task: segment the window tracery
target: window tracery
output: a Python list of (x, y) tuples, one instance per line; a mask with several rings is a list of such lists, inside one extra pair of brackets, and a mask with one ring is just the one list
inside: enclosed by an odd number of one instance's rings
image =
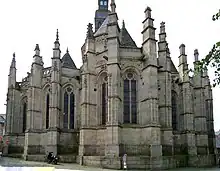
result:
[(75, 115), (75, 95), (72, 87), (68, 86), (69, 87), (65, 88), (64, 92), (63, 105), (64, 103), (63, 108), (64, 115), (63, 122), (63, 127), (69, 129), (74, 129), (75, 126), (74, 125), (75, 117), (74, 119)]
[(123, 89), (124, 95), (123, 104), (124, 102), (123, 108), (124, 110), (123, 115), (124, 123), (131, 123), (136, 124), (137, 122), (137, 83), (136, 76), (133, 71), (134, 70), (128, 70), (125, 75), (124, 80), (124, 85)]

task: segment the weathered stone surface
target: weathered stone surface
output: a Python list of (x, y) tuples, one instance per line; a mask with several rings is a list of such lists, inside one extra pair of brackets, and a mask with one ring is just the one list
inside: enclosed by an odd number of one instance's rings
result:
[(77, 69), (68, 52), (64, 55), (66, 59), (61, 59), (60, 45), (58, 31), (54, 45), (52, 61), (52, 66), (44, 69), (42, 57), (40, 55), (39, 45), (36, 46), (34, 58), (30, 73), (20, 82), (16, 82), (16, 65), (15, 58), (13, 58), (9, 75), (7, 99), (7, 122), (5, 139), (9, 139), (9, 145), (4, 148), (4, 154), (21, 153), (26, 160), (35, 160), (42, 161), (46, 153), (51, 151), (59, 155), (62, 162), (77, 162), (83, 165), (93, 165), (106, 168), (117, 169), (122, 168), (122, 156), (127, 153), (127, 160), (128, 168), (157, 169), (166, 169), (189, 166), (208, 166), (214, 164), (216, 152), (214, 132), (212, 91), (207, 72), (201, 73), (192, 77), (188, 76), (188, 68), (187, 57), (184, 43), (180, 47), (180, 52), (178, 70), (173, 64), (166, 38), (165, 23), (161, 23), (158, 44), (155, 35), (155, 30), (150, 7), (146, 8), (142, 34), (143, 42), (139, 49), (133, 42), (131, 47), (123, 42), (133, 41), (128, 32), (121, 37), (121, 30), (118, 26), (118, 19), (112, 4), (114, 12), (106, 11), (109, 15), (95, 34), (90, 31), (82, 48), (82, 55), (83, 63), (80, 69)]

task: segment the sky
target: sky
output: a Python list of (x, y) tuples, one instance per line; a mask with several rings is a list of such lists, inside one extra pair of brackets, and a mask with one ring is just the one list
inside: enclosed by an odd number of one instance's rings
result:
[[(23, 78), (27, 76), (27, 72), (30, 72), (31, 65), (33, 58), (35, 45), (39, 44), (45, 67), (51, 66), (52, 50), (56, 36), (56, 29), (59, 29), (60, 40), (62, 55), (65, 54), (67, 47), (77, 67), (80, 67), (82, 63), (81, 51), (81, 47), (85, 41), (86, 31), (88, 23), (94, 23), (95, 10), (98, 8), (98, 0), (18, 0), (0, 0), (0, 66), (1, 79), (0, 90), (0, 113), (5, 113), (6, 109), (5, 105), (6, 101), (8, 75), (13, 52), (16, 56), (17, 78), (18, 83)], [(188, 56), (188, 63), (191, 68), (194, 60), (194, 49), (199, 49), (200, 58), (203, 58), (217, 41), (220, 41), (220, 21), (212, 22), (212, 15), (218, 12), (220, 8), (220, 0), (214, 0), (209, 1), (205, 0), (129, 0), (115, 0), (116, 4), (116, 9), (119, 19), (119, 25), (122, 26), (122, 20), (125, 20), (125, 26), (138, 46), (140, 47), (142, 42), (142, 36), (141, 32), (143, 27), (142, 22), (144, 19), (144, 10), (148, 5), (152, 10), (152, 16), (155, 20), (154, 24), (156, 28), (156, 37), (158, 40), (158, 33), (160, 24), (163, 20), (166, 24), (166, 32), (172, 59), (177, 67), (178, 65), (179, 47), (183, 42), (186, 46), (186, 52)], [(213, 89), (214, 114), (215, 126), (215, 130), (220, 130), (220, 87)], [(213, 73), (209, 72), (210, 78), (213, 79)]]

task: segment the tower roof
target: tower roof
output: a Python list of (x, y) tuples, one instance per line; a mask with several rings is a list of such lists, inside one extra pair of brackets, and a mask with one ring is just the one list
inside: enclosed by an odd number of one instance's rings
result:
[(62, 67), (66, 68), (77, 69), (77, 68), (69, 53), (68, 49), (67, 47), (67, 52), (66, 53), (62, 58)]

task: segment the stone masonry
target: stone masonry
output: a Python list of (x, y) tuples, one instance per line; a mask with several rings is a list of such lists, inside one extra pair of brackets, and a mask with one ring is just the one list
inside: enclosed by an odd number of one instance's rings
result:
[[(143, 39), (142, 46), (138, 47), (127, 30), (124, 21), (121, 28), (119, 27), (115, 1), (111, 0), (110, 4), (111, 10), (108, 9), (109, 0), (98, 0), (99, 7), (95, 14), (95, 32), (91, 23), (88, 24), (85, 42), (81, 48), (83, 65), (78, 69), (72, 59), (68, 50), (61, 58), (61, 54), (58, 29), (54, 46), (51, 67), (45, 68), (38, 43), (36, 47), (31, 70), (21, 82), (16, 81), (16, 66), (15, 53), (13, 56), (8, 77), (7, 109), (6, 113), (7, 119), (5, 139), (9, 139), (9, 144), (4, 150), (5, 155), (17, 154), (28, 160), (43, 160), (46, 153), (52, 151), (60, 156), (62, 162), (75, 162), (85, 165), (94, 165), (105, 168), (120, 169), (122, 157), (126, 152), (128, 168), (143, 169), (153, 169), (172, 168), (186, 166), (209, 166), (216, 163), (216, 149), (213, 119), (213, 102), (211, 85), (207, 71), (189, 77), (188, 70), (187, 56), (184, 43), (180, 45), (179, 65), (178, 69), (174, 66), (166, 38), (165, 22), (161, 22), (160, 26), (159, 41), (156, 40), (154, 22), (150, 6), (145, 9), (145, 17), (143, 21)], [(197, 48), (194, 53), (195, 60), (194, 64), (196, 68), (199, 57)]]

